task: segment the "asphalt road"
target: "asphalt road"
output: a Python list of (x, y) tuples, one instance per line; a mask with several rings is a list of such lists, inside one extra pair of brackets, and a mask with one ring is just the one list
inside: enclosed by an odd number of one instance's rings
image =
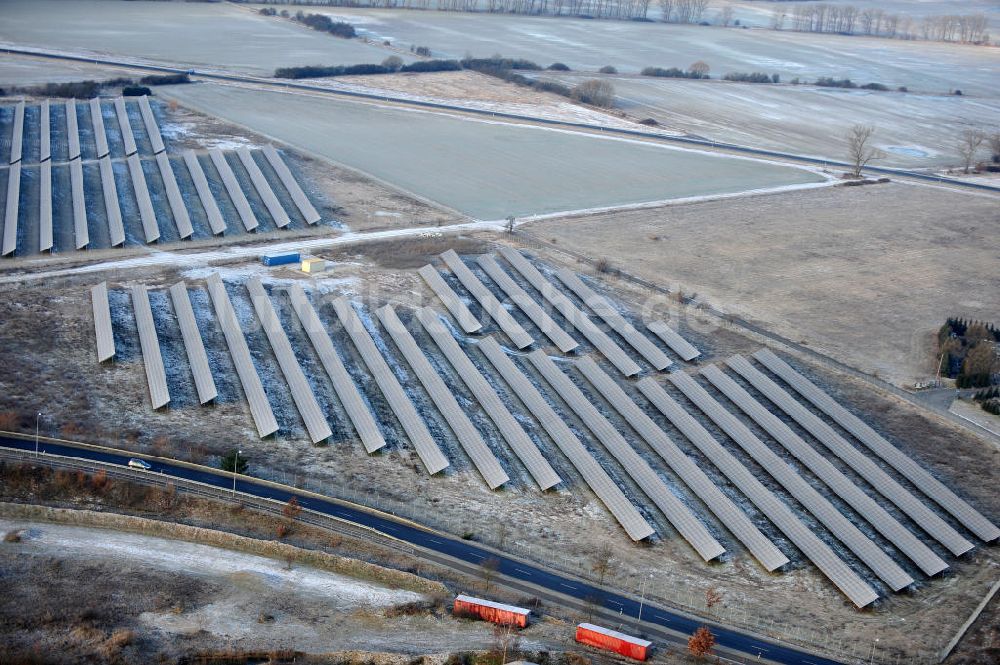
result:
[[(485, 559), (494, 557), (499, 563), (497, 571), (507, 577), (523, 581), (584, 602), (593, 602), (624, 617), (637, 617), (640, 603), (626, 596), (608, 592), (575, 579), (564, 577), (520, 560), (497, 555), (470, 542), (423, 530), (410, 524), (332, 501), (324, 500), (259, 483), (248, 477), (237, 477), (236, 488), (238, 492), (284, 503), (294, 494), (303, 508), (365, 526), (416, 546), (477, 566)], [(759, 656), (773, 662), (791, 665), (840, 665), (836, 661), (721, 627), (714, 627), (717, 646), (742, 653), (755, 659)], [(227, 490), (233, 487), (233, 476), (224, 472), (209, 472), (169, 463), (157, 458), (151, 460), (153, 472), (159, 476), (186, 479)], [(642, 610), (642, 623), (690, 635), (703, 623), (646, 601)], [(58, 444), (42, 440), (39, 447), (45, 454), (77, 458), (111, 464), (126, 465), (131, 456)], [(25, 451), (35, 451), (34, 439), (0, 437), (0, 446)]]

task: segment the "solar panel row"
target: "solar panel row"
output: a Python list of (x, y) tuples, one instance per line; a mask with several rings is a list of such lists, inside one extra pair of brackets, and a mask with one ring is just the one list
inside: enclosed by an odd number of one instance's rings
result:
[(25, 108), (25, 103), (22, 101), (15, 106), (11, 140), (11, 149), (9, 163), (14, 164), (20, 162), (22, 158), (23, 135)]
[(160, 131), (153, 112), (149, 102), (148, 96), (139, 96), (138, 101), (141, 115), (149, 138), (152, 146), (153, 154), (164, 152), (165, 148)]
[(274, 147), (268, 143), (263, 149), (264, 155), (291, 196), (293, 201), (303, 216), (307, 224), (313, 225), (322, 218), (309, 200), (285, 163)]
[(205, 404), (216, 399), (218, 394), (216, 386), (210, 368), (202, 337), (197, 325), (185, 282), (182, 281), (172, 286), (169, 290), (175, 314), (177, 318), (189, 363), (195, 383), (200, 403)]
[(52, 249), (53, 245), (52, 189), (52, 163), (49, 159), (40, 163), (39, 172), (39, 189), (40, 193), (39, 222), (39, 251), (44, 252)]
[(101, 104), (99, 98), (92, 98), (89, 103), (92, 124), (94, 133), (94, 137), (96, 148), (96, 156), (99, 158), (107, 156), (110, 152), (105, 128), (103, 118)]
[(653, 321), (647, 325), (647, 329), (654, 333), (685, 361), (689, 362), (702, 354), (678, 333), (662, 321)]
[(466, 333), (473, 333), (479, 331), (482, 327), (472, 314), (467, 307), (438, 273), (432, 265), (428, 264), (419, 269), (418, 273), (431, 288)]
[(121, 133), (124, 143), (124, 151), (126, 156), (137, 153), (137, 147), (127, 110), (124, 98), (119, 97), (114, 99), (114, 105)]
[(206, 176), (196, 155), (191, 149), (183, 153), (183, 158), (194, 183), (200, 201), (206, 213), (212, 232), (217, 235), (222, 234), (227, 228), (221, 212), (209, 186)]
[(140, 159), (137, 155), (132, 155), (126, 159), (137, 203), (146, 243), (152, 243), (160, 238), (159, 226), (155, 214)]
[(67, 129), (68, 151), (68, 159), (72, 160), (80, 157), (81, 152), (77, 113), (76, 100), (72, 99), (65, 102), (65, 112)]
[(99, 162), (104, 202), (109, 228), (110, 246), (115, 247), (125, 244), (125, 233), (112, 163), (109, 157), (103, 157)]
[(114, 357), (116, 353), (107, 287), (107, 283), (103, 282), (91, 288), (92, 307), (94, 319), (98, 362), (104, 362)]
[(166, 406), (171, 401), (166, 381), (166, 376), (146, 286), (139, 284), (133, 286), (131, 290), (134, 314), (138, 330), (144, 365), (153, 410)]
[(209, 152), (210, 157), (218, 172), (233, 204), (239, 215), (246, 230), (251, 231), (257, 228), (259, 224), (244, 193), (241, 188), (236, 177), (221, 150), (212, 148)]
[(249, 175), (253, 185), (275, 223), (278, 228), (283, 228), (290, 224), (290, 219), (287, 213), (281, 205), (269, 184), (253, 158), (249, 150), (244, 146), (237, 150), (238, 157)]
[(45, 98), (40, 105), (40, 161), (44, 162), (51, 159), (51, 130), (50, 101)]
[(166, 153), (158, 153), (155, 158), (163, 183), (171, 213), (179, 233), (179, 237), (183, 239), (188, 238), (194, 233), (189, 215), (177, 183), (171, 162)]
[(21, 172), (21, 162), (10, 164), (7, 170), (7, 187), (4, 220), (4, 225), (2, 237), (2, 249), (0, 249), (0, 255), (6, 256), (14, 253), (16, 249), (19, 212), (19, 207)]
[(89, 243), (89, 234), (87, 220), (82, 163), (80, 158), (71, 160), (69, 164), (74, 226), (75, 249), (81, 249), (87, 247)]

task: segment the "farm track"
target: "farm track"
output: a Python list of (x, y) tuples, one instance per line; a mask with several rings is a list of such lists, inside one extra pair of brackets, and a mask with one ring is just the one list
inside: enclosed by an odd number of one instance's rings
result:
[[(200, 72), (196, 70), (150, 64), (143, 64), (102, 57), (87, 57), (63, 53), (46, 52), (41, 50), (4, 47), (0, 51), (6, 53), (97, 64), (168, 73), (186, 73), (204, 79), (228, 81), (266, 86), (278, 89), (303, 90), (353, 98), (373, 100), (405, 106), (452, 111), (498, 119), (525, 121), (543, 125), (585, 130), (662, 142), (707, 148), (712, 150), (752, 156), (786, 160), (815, 167), (852, 168), (847, 163), (770, 150), (761, 149), (693, 137), (679, 137), (638, 130), (616, 129), (593, 124), (542, 118), (518, 114), (490, 111), (461, 106), (353, 91), (335, 90), (325, 87), (222, 72)], [(906, 178), (989, 192), (1000, 192), (1000, 186), (956, 180), (937, 175), (902, 169), (867, 166), (868, 173)]]

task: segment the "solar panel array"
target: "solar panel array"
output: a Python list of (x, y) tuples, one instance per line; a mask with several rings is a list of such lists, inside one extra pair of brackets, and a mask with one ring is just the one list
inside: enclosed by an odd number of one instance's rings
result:
[(503, 402), (451, 335), (434, 310), (425, 307), (417, 311), (417, 318), (464, 383), (496, 426), (505, 440), (543, 491), (561, 483), (560, 477), (542, 455), (538, 448), (507, 408)]
[[(125, 219), (119, 195), (132, 198), (127, 192), (120, 192), (114, 171), (116, 162), (126, 162), (144, 242), (151, 243), (167, 235), (168, 216), (174, 222), (180, 239), (191, 238), (197, 234), (187, 205), (198, 205), (181, 190), (173, 161), (166, 151), (150, 102), (144, 96), (136, 102), (153, 151), (160, 179), (145, 174), (142, 162), (150, 158), (140, 153), (125, 97), (112, 100), (117, 123), (107, 126), (101, 98), (88, 100), (85, 110), (79, 109), (76, 100), (65, 101), (67, 144), (74, 245), (77, 250), (90, 246), (93, 220), (88, 218), (82, 151), (97, 159), (110, 246), (115, 247), (134, 241), (132, 233), (125, 233), (133, 218)], [(35, 166), (22, 161), (22, 145), (30, 138), (28, 133), (37, 130), (39, 143), (38, 247), (41, 252), (56, 250), (54, 240), (64, 237), (52, 225), (61, 223), (59, 219), (53, 220), (53, 182), (63, 182), (60, 176), (54, 178), (51, 157), (51, 101), (45, 100), (39, 104), (39, 123), (26, 123), (24, 101), (15, 105), (15, 116), (11, 131), (11, 162), (6, 186), (9, 193), (0, 220), (5, 226), (0, 256), (17, 253), (18, 220), (27, 206), (34, 207), (34, 201), (21, 201), (21, 166)], [(241, 147), (237, 153), (242, 166), (234, 168), (220, 150), (211, 151), (210, 155), (222, 184), (247, 230), (259, 229), (260, 225), (248, 196), (255, 197), (264, 205), (276, 228), (287, 228), (293, 221), (278, 199), (277, 186), (272, 186), (251, 150)], [(217, 235), (225, 232), (227, 225), (204, 170), (194, 152), (188, 151), (183, 156), (211, 232)], [(265, 157), (307, 224), (316, 224), (321, 218), (274, 147), (264, 148)], [(77, 115), (88, 112), (93, 132), (81, 131)], [(243, 188), (233, 168), (243, 171), (251, 184)], [(109, 132), (122, 138), (121, 147), (111, 140)], [(83, 140), (93, 143), (93, 155), (90, 147), (80, 145)], [(103, 243), (104, 232), (95, 234)]]
[(804, 397), (868, 447), (871, 451), (913, 483), (921, 491), (936, 502), (964, 526), (986, 542), (992, 542), (1000, 538), (1000, 529), (954, 493), (908, 456), (890, 443), (866, 424), (782, 360), (767, 348), (754, 353), (755, 358), (790, 385)]
[(690, 510), (675, 496), (652, 468), (631, 446), (623, 437), (543, 351), (537, 350), (528, 355), (529, 360), (549, 385), (580, 419), (649, 499), (655, 504), (668, 520), (699, 554), (706, 561), (713, 559), (724, 553), (724, 548)]
[(434, 369), (410, 333), (389, 304), (377, 310), (376, 314), (411, 368), (454, 433), (456, 438), (491, 489), (495, 489), (508, 482), (510, 478), (441, 377)]
[(522, 349), (532, 344), (534, 340), (520, 325), (494, 296), (471, 271), (454, 250), (448, 250), (440, 256), (459, 281), (479, 302), (488, 316), (495, 321), (500, 328), (514, 344), (517, 348)]

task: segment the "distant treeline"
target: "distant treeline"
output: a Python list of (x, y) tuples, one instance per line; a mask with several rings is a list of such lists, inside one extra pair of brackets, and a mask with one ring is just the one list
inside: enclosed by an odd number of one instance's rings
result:
[(372, 75), (389, 74), (399, 72), (424, 72), (457, 71), (463, 68), (457, 60), (436, 60), (418, 61), (408, 65), (394, 66), (388, 59), (381, 64), (366, 64), (331, 66), (309, 66), (289, 67), (276, 69), (274, 76), (278, 78), (296, 79), (361, 75)]
[(903, 39), (916, 39), (968, 43), (989, 43), (988, 18), (983, 14), (925, 16), (921, 21), (903, 14), (895, 14), (875, 7), (860, 9), (850, 5), (810, 3), (786, 7), (774, 7), (771, 26), (775, 29), (790, 29), (794, 31), (873, 36)]
[(19, 94), (53, 98), (67, 98), (90, 99), (98, 96), (102, 90), (110, 88), (121, 88), (124, 96), (138, 96), (152, 94), (148, 86), (190, 83), (190, 79), (187, 74), (170, 74), (168, 75), (150, 75), (137, 80), (130, 78), (116, 78), (99, 81), (90, 80), (59, 83), (49, 83), (38, 86), (12, 87), (5, 90), (0, 87), (0, 96), (8, 94)]

